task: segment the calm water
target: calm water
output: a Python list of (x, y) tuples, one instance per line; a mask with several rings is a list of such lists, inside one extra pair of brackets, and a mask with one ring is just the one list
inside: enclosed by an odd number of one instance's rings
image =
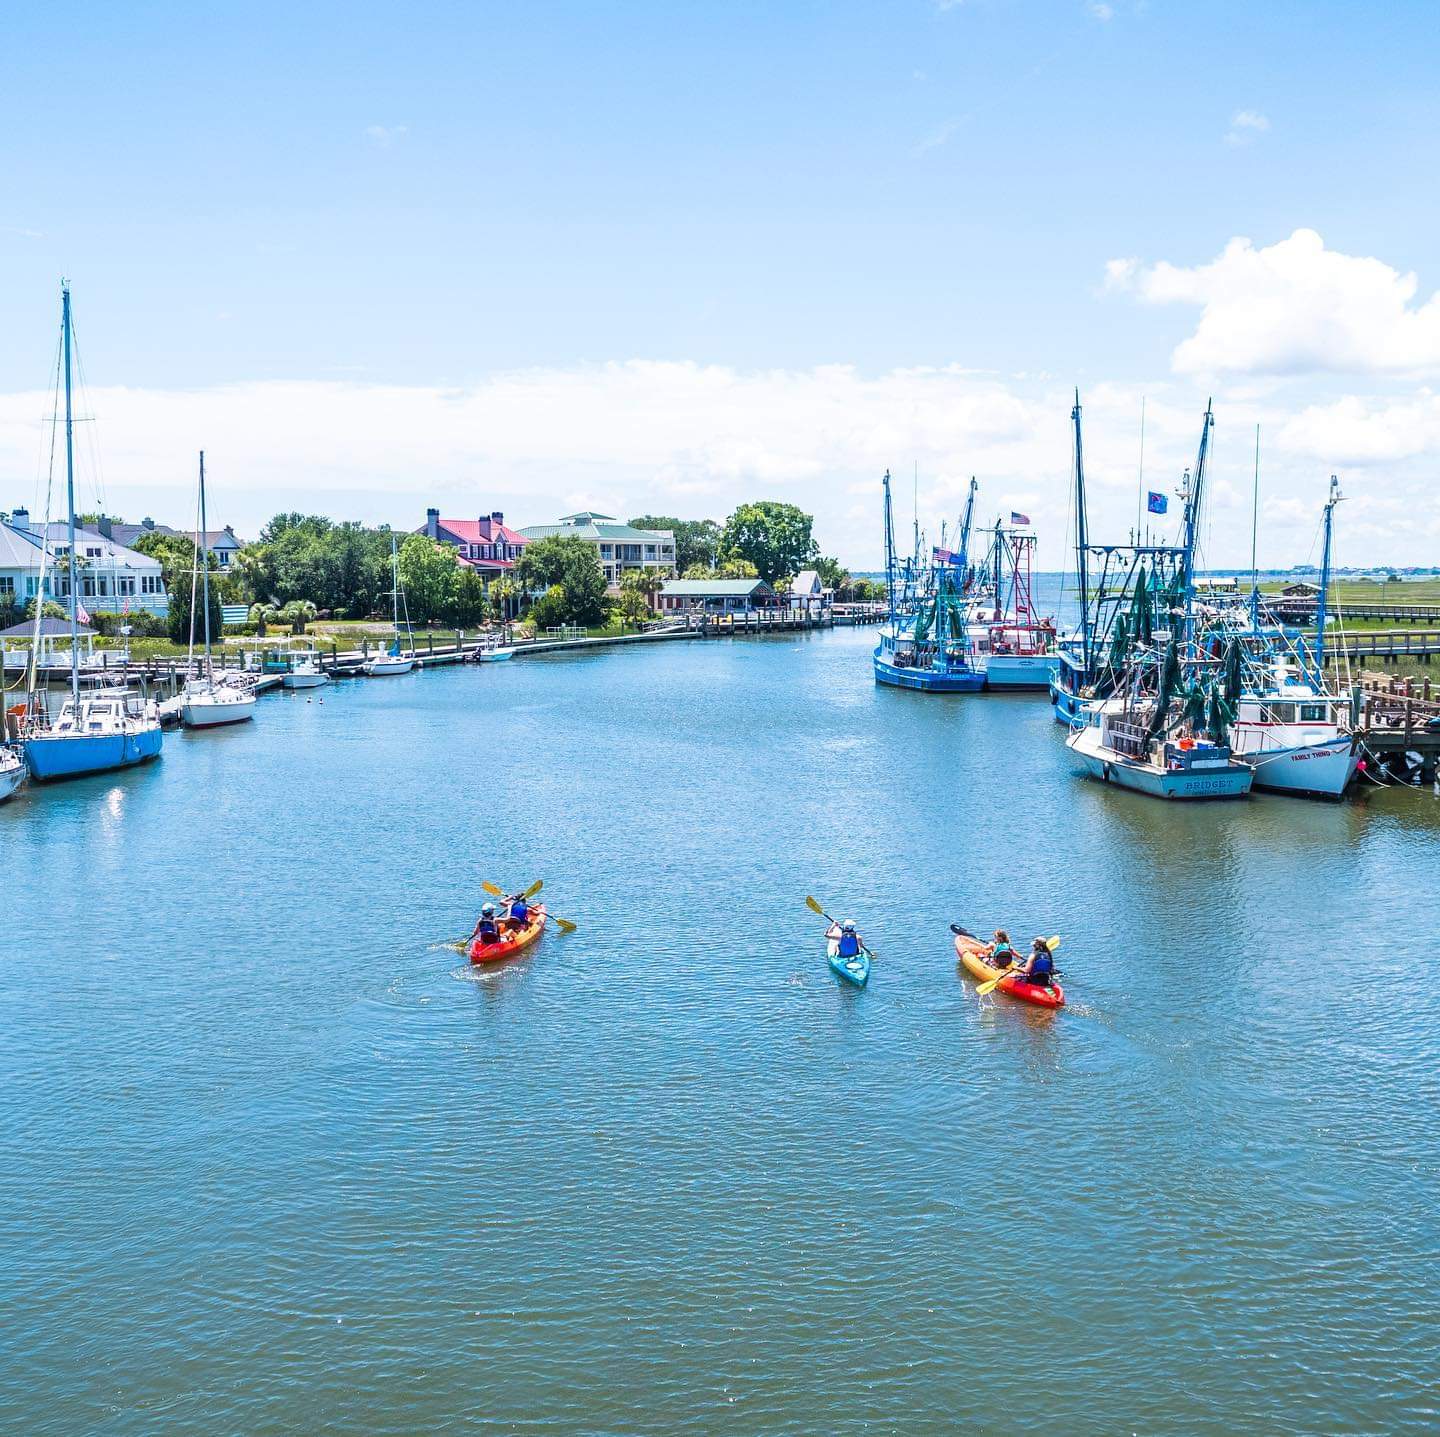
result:
[[(1395, 790), (1336, 807), (1267, 797), (1228, 807), (1172, 808), (1075, 777), (1043, 698), (933, 698), (872, 687), (864, 631), (786, 640), (685, 644), (335, 685), (319, 701), (273, 695), (245, 729), (168, 737), (162, 763), (121, 777), (31, 792), (0, 810), (5, 878), (0, 1046), (0, 1429), (21, 1432), (930, 1432), (1421, 1432), (1440, 1424), (1436, 989), (1395, 983), (1432, 966), (1440, 801)], [(957, 974), (947, 923), (1059, 933), (1072, 1007), (1054, 1016), (975, 994)], [(580, 931), (478, 975), (434, 943), (469, 930), (484, 877), (519, 886), (535, 877)], [(806, 892), (858, 920), (880, 955), (868, 992), (840, 989), (827, 970)]]

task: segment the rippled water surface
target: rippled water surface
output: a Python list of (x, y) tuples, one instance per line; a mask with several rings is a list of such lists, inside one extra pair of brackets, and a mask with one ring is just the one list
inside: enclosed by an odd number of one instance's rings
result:
[[(1440, 1000), (1425, 982), (1440, 916), (1435, 880), (1440, 801), (1396, 790), (1333, 806), (1273, 797), (1187, 809), (1104, 788), (1076, 776), (1043, 697), (933, 697), (873, 688), (864, 631), (775, 640), (680, 644), (333, 685), (322, 697), (266, 696), (252, 726), (168, 737), (162, 763), (116, 778), (30, 791), (0, 810), (4, 866), (0, 1035), (0, 1428), (31, 1433), (338, 1432), (1387, 1432), (1436, 1428)], [(1071, 1007), (1056, 1016), (976, 994), (957, 972), (947, 924), (1059, 933)], [(577, 930), (493, 971), (473, 972), (437, 943), (469, 930), (485, 878), (519, 886), (534, 878)], [(805, 893), (857, 918), (880, 957), (865, 993), (834, 982)]]

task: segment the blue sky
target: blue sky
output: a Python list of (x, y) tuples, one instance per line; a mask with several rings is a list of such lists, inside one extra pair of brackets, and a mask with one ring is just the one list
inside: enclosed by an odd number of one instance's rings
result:
[[(1440, 285), (1434, 161), (1440, 147), (1434, 7), (907, 0), (907, 4), (98, 6), (12, 14), (0, 58), (0, 327), (0, 453), (16, 503), (34, 497), (37, 404), (53, 351), (58, 276), (71, 277), (110, 507), (178, 519), (197, 446), (213, 454), (220, 506), (250, 530), (281, 504), (416, 524), (430, 498), (461, 515), (499, 507), (526, 523), (570, 505), (722, 515), (737, 499), (768, 494), (812, 507), (824, 547), (859, 565), (875, 557), (878, 470), (921, 468), (922, 508), (934, 524), (973, 470), (990, 507), (1028, 506), (1057, 558), (1065, 522), (1067, 389), (1084, 390), (1102, 526), (1134, 507), (1140, 395), (1147, 396), (1147, 464), (1167, 488), (1192, 450), (1206, 394), (1216, 394), (1218, 499), (1208, 545), (1216, 563), (1248, 554), (1246, 452), (1261, 422), (1268, 513), (1261, 548), (1275, 563), (1305, 559), (1331, 468), (1353, 496), (1347, 557), (1436, 561), (1437, 342), (1424, 306)], [(1239, 236), (1267, 260), (1218, 263)], [(1318, 232), (1322, 248), (1283, 247), (1296, 230)]]

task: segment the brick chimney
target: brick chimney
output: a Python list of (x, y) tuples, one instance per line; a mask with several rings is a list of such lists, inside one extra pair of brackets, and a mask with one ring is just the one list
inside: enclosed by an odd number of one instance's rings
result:
[(492, 511), (491, 518), (492, 524), (496, 527), (503, 527), (504, 519), (504, 515), (502, 511)]
[(427, 515), (425, 533), (433, 540), (438, 539), (439, 509), (433, 508), (427, 508)]
[(97, 528), (99, 533), (107, 540), (113, 540), (112, 521), (108, 516), (102, 514), (97, 516)]

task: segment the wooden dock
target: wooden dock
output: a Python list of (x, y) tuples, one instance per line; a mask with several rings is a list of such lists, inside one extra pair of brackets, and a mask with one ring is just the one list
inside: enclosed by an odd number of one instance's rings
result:
[(1431, 680), (1402, 679), (1368, 671), (1359, 679), (1365, 702), (1360, 734), (1367, 758), (1391, 777), (1434, 782), (1440, 762), (1440, 684), (1433, 689)]

